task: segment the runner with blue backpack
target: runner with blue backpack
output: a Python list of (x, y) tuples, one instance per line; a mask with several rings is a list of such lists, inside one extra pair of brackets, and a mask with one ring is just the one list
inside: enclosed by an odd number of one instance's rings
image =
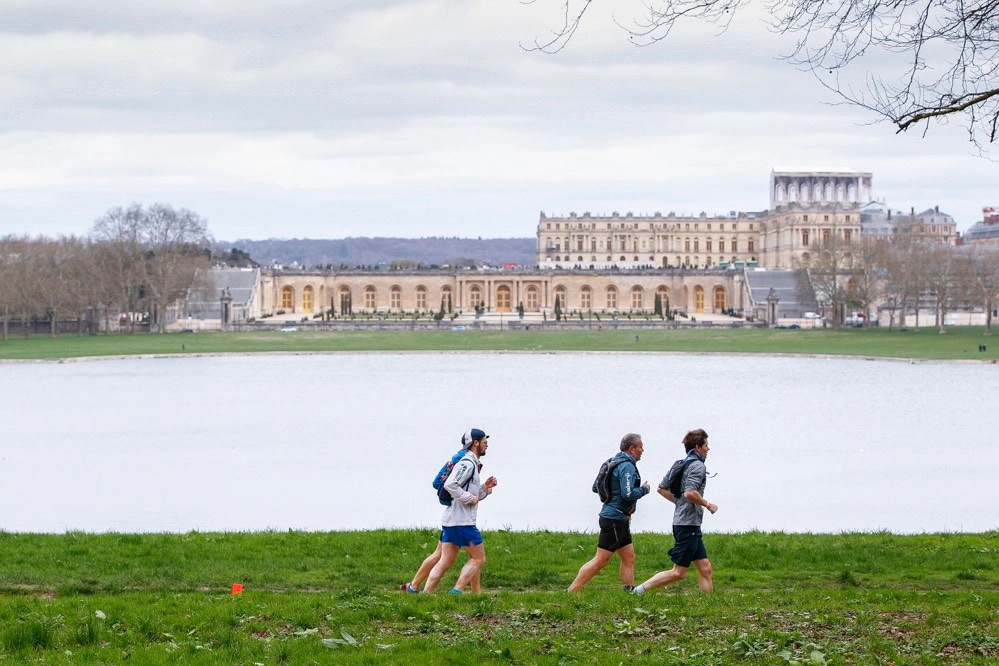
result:
[[(433, 479), (432, 485), (440, 503), (446, 506), (451, 504), (452, 499), (449, 493), (444, 489), (444, 485), (454, 466), (464, 457), (466, 452), (465, 446), (466, 436), (470, 433), (465, 433), (461, 440), (461, 448), (443, 464)], [(428, 577), (430, 572), (440, 559), (443, 547), (443, 541), (438, 540), (435, 550), (429, 555), (424, 560), (411, 581), (407, 583), (400, 584), (398, 590), (412, 594), (420, 593), (420, 587)], [(479, 578), (477, 574), (472, 583), (472, 591), (479, 592)]]
[(705, 463), (709, 449), (707, 433), (701, 428), (687, 432), (683, 440), (686, 456), (673, 465), (658, 487), (659, 494), (675, 505), (672, 524), (675, 543), (668, 553), (675, 566), (670, 570), (659, 572), (633, 590), (634, 594), (641, 594), (649, 590), (682, 580), (687, 576), (691, 563), (697, 568), (699, 589), (705, 593), (713, 590), (712, 569), (703, 541), (701, 525), (705, 508), (712, 515), (719, 507), (703, 498), (708, 475)]
[(643, 484), (636, 465), (643, 455), (644, 445), (640, 434), (628, 433), (621, 439), (620, 452), (602, 464), (592, 486), (592, 491), (598, 494), (603, 505), (598, 515), (600, 530), (595, 557), (582, 566), (567, 591), (573, 593), (577, 592), (601, 570), (606, 566), (615, 554), (620, 558), (619, 576), (625, 591), (633, 590), (635, 553), (630, 528), (630, 521), (638, 500), (650, 493), (650, 486), (647, 482)]
[(474, 593), (479, 592), (479, 574), (485, 563), (485, 550), (482, 537), (476, 525), (478, 503), (489, 496), (497, 484), (497, 477), (489, 477), (483, 482), (480, 477), (481, 461), (489, 446), (488, 437), (481, 429), (473, 428), (462, 436), (464, 454), (449, 470), (438, 494), (440, 502), (446, 505), (442, 518), (441, 555), (429, 574), (424, 592), (432, 593), (440, 580), (453, 564), (460, 550), (464, 549), (469, 557), (450, 593), (461, 594), (470, 583)]

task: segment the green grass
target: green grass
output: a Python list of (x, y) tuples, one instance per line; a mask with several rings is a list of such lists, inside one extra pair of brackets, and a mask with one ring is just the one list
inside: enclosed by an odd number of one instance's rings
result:
[[(109, 356), (285, 352), (293, 353), (383, 351), (603, 351), (834, 355), (915, 359), (996, 361), (999, 356), (999, 342), (990, 345), (992, 338), (983, 335), (983, 327), (951, 327), (942, 335), (933, 327), (915, 330), (859, 329), (794, 330), (754, 329), (646, 330), (490, 331), (375, 331), (134, 334), (83, 336), (68, 335), (56, 336), (11, 337), (0, 343), (0, 359), (54, 359)], [(984, 353), (978, 350), (983, 343), (989, 348)]]
[[(705, 539), (715, 568), (715, 594), (698, 594), (693, 575), (681, 584), (640, 597), (621, 592), (614, 562), (577, 596), (564, 592), (579, 566), (593, 555), (595, 535), (577, 533), (486, 531), (487, 562), (481, 596), (405, 595), (396, 590), (437, 542), (435, 529), (329, 533), (295, 532), (152, 534), (0, 534), (0, 663), (267, 664), (470, 664), (995, 664), (999, 652), (999, 533), (898, 535), (879, 533), (824, 535), (772, 533), (708, 534)], [(636, 534), (637, 574), (640, 580), (666, 565), (667, 534)], [(244, 583), (244, 594), (230, 595), (232, 582)], [(454, 580), (457, 564), (440, 588)]]

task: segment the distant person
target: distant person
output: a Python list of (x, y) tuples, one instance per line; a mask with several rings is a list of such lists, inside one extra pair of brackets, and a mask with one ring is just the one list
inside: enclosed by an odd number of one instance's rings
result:
[(675, 543), (668, 553), (674, 565), (671, 570), (659, 572), (633, 590), (637, 594), (682, 580), (686, 577), (692, 562), (698, 572), (698, 584), (701, 591), (710, 593), (713, 589), (712, 569), (703, 540), (701, 526), (705, 509), (714, 515), (719, 507), (704, 498), (707, 476), (705, 463), (709, 450), (708, 435), (702, 428), (687, 432), (683, 440), (684, 448), (690, 461), (684, 466), (682, 481), (682, 495), (675, 498), (668, 488), (668, 480), (665, 476), (658, 488), (658, 493), (675, 504), (672, 527)]
[[(611, 460), (618, 462), (610, 473), (609, 494), (598, 515), (600, 530), (595, 557), (581, 567), (567, 591), (576, 593), (610, 562), (615, 553), (620, 559), (619, 577), (626, 591), (633, 590), (635, 555), (630, 527), (630, 521), (638, 500), (650, 493), (650, 484), (642, 483), (636, 464), (643, 454), (644, 445), (640, 434), (629, 433), (622, 438), (619, 452)], [(593, 491), (598, 492), (596, 479), (593, 485)]]
[(432, 593), (443, 576), (452, 566), (460, 550), (464, 549), (469, 557), (450, 593), (461, 594), (466, 586), (472, 583), (472, 592), (479, 593), (479, 575), (486, 559), (483, 539), (476, 525), (478, 503), (491, 494), (498, 481), (493, 475), (482, 482), (480, 478), (481, 460), (489, 447), (488, 436), (479, 428), (473, 428), (462, 437), (462, 444), (466, 451), (465, 456), (456, 463), (444, 484), (445, 489), (452, 498), (451, 504), (445, 508), (442, 519), (441, 555), (429, 574), (424, 592)]

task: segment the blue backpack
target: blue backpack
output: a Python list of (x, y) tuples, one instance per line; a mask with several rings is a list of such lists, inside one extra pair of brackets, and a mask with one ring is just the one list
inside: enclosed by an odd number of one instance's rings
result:
[[(445, 488), (445, 482), (451, 473), (454, 467), (465, 455), (466, 451), (463, 447), (461, 450), (452, 456), (449, 460), (444, 463), (433, 480), (432, 484), (437, 493), (439, 501), (442, 505), (451, 506), (453, 498)], [(472, 478), (471, 475), (463, 486), (466, 490)]]

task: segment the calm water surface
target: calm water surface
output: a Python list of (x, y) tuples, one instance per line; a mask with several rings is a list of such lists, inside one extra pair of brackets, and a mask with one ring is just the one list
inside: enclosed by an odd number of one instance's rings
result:
[[(643, 354), (426, 353), (245, 356), (0, 364), (0, 530), (28, 532), (99, 531), (235, 531), (273, 529), (335, 530), (437, 525), (442, 511), (429, 484), (441, 463), (457, 449), (461, 432), (476, 425), (492, 435), (483, 473), (499, 477), (500, 485), (479, 511), (479, 527), (595, 531), (599, 501), (589, 488), (600, 461), (614, 453), (624, 432), (641, 432), (646, 444), (640, 471), (654, 486), (682, 450), (680, 439), (689, 428), (704, 427), (712, 438), (707, 497), (721, 508), (705, 522), (706, 531), (776, 530), (818, 532), (889, 530), (894, 532), (979, 531), (999, 528), (999, 460), (993, 404), (999, 393), (999, 369), (988, 365), (793, 358)], [(636, 531), (669, 531), (672, 505), (654, 495), (641, 501), (633, 522)]]

